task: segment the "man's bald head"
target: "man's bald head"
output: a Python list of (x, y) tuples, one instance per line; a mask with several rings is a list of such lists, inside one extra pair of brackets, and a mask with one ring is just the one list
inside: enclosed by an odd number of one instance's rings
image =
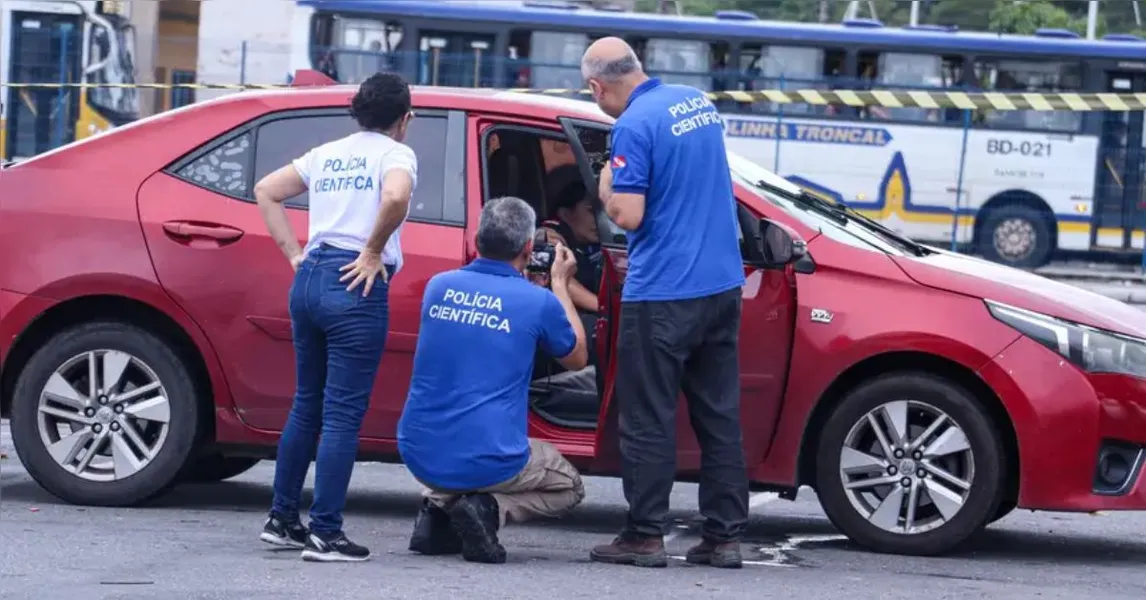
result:
[(607, 114), (616, 118), (623, 112), (634, 89), (648, 79), (633, 48), (619, 37), (607, 37), (598, 40), (589, 46), (582, 59), (582, 74), (588, 85), (598, 106)]
[(633, 76), (642, 75), (643, 71), (642, 66), (633, 48), (621, 38), (615, 37), (606, 37), (596, 41), (587, 48), (582, 60), (582, 73), (585, 79), (596, 79), (606, 83), (616, 83)]

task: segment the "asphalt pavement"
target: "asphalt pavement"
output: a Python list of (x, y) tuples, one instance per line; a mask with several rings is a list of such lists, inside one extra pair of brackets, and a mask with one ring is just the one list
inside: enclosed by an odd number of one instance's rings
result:
[(506, 528), (501, 537), (511, 556), (505, 565), (473, 565), (454, 557), (431, 558), (410, 554), (405, 548), (419, 500), (416, 485), (402, 466), (360, 463), (356, 468), (346, 514), (346, 531), (375, 552), (368, 563), (336, 565), (303, 563), (296, 551), (276, 550), (256, 540), (272, 493), (273, 462), (264, 462), (246, 474), (221, 484), (181, 486), (149, 508), (105, 509), (65, 505), (48, 494), (30, 479), (12, 448), (4, 422), (0, 448), (7, 456), (0, 460), (0, 597), (10, 600), (68, 598), (142, 600), (340, 598), (508, 600), (624, 598), (628, 600), (693, 598), (904, 599), (1136, 599), (1146, 598), (1146, 515), (1135, 513), (1076, 515), (1016, 513), (997, 523), (957, 554), (938, 558), (913, 558), (869, 553), (847, 543), (827, 521), (809, 489), (792, 503), (768, 494), (754, 494), (750, 528), (744, 547), (748, 563), (738, 572), (688, 565), (679, 558), (697, 539), (695, 485), (677, 484), (672, 500), (674, 525), (667, 544), (676, 558), (666, 570), (591, 564), (588, 548), (609, 540), (623, 522), (624, 508), (619, 480), (589, 478), (585, 503), (566, 519)]

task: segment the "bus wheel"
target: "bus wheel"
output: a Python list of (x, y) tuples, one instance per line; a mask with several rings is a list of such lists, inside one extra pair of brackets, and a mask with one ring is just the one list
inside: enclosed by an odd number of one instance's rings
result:
[(820, 433), (817, 455), (816, 489), (823, 509), (834, 525), (859, 545), (878, 552), (922, 556), (947, 553), (984, 528), (997, 511), (1004, 492), (1005, 459), (1003, 445), (986, 412), (966, 390), (945, 379), (920, 372), (905, 372), (885, 375), (862, 384), (848, 394), (832, 412)]
[(1043, 213), (1031, 207), (1019, 205), (1001, 207), (990, 211), (980, 231), (978, 243), (980, 254), (988, 260), (1014, 267), (1030, 269), (1040, 267), (1048, 262), (1052, 249), (1052, 236), (1049, 225)]

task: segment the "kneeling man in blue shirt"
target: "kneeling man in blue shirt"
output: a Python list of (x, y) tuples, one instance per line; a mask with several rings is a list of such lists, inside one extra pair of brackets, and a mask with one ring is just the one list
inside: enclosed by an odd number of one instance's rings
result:
[(558, 246), (550, 275), (551, 291), (530, 283), (523, 275), (533, 250), (536, 216), (534, 210), (522, 199), (509, 197), (490, 200), (482, 210), (476, 241), (480, 257), (464, 268), (435, 275), (425, 289), (410, 391), (398, 427), (398, 450), (413, 476), (427, 488), (409, 549), (424, 554), (461, 554), (468, 562), (503, 563), (507, 555), (496, 534), (508, 521), (521, 522), (537, 517), (559, 517), (584, 500), (584, 490), (579, 473), (551, 444), (527, 438), (528, 390), (538, 346), (569, 370), (583, 369), (587, 360), (586, 335), (568, 289), (577, 262), (568, 248)]

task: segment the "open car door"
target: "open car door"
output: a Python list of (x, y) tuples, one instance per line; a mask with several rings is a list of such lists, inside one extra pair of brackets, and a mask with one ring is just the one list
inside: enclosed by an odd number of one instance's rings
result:
[(596, 326), (597, 384), (601, 400), (597, 423), (592, 471), (618, 473), (620, 465), (617, 425), (618, 420), (614, 397), (615, 393), (617, 318), (619, 314), (621, 293), (627, 268), (627, 252), (624, 232), (611, 222), (605, 214), (598, 195), (599, 174), (609, 159), (609, 144), (611, 127), (602, 123), (562, 117), (561, 122), (582, 175), (587, 191), (597, 205), (598, 225), (603, 257), (602, 279), (598, 296), (600, 309)]

